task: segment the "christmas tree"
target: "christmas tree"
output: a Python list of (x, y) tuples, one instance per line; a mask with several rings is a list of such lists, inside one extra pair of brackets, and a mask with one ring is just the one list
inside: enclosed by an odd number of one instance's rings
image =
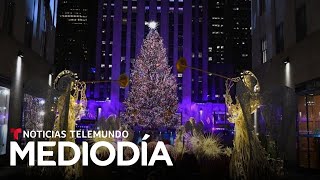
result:
[(133, 125), (138, 125), (144, 127), (153, 129), (167, 127), (174, 127), (177, 123), (176, 113), (178, 102), (177, 93), (177, 86), (175, 77), (171, 73), (171, 67), (169, 67), (165, 47), (164, 49), (163, 40), (155, 29), (151, 28), (146, 38), (143, 43), (140, 53), (133, 63), (133, 68), (131, 72), (131, 87), (128, 98), (125, 101), (126, 109), (125, 118), (127, 123)]

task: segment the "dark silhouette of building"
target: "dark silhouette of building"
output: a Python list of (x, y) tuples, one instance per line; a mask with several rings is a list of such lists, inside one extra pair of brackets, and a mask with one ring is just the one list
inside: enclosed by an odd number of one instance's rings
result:
[(58, 2), (57, 28), (56, 33), (55, 63), (56, 69), (56, 74), (65, 69), (68, 69), (78, 74), (78, 77), (83, 80), (89, 79), (87, 76), (89, 67), (91, 63), (94, 58), (94, 43), (96, 35), (95, 34), (96, 22), (95, 24), (96, 12), (96, 1), (78, 0), (66, 0)]

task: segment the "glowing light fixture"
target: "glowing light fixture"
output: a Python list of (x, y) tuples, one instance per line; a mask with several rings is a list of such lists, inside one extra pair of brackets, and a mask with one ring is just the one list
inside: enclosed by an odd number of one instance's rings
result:
[(52, 84), (52, 74), (50, 73), (48, 77), (48, 84), (51, 88)]
[(199, 112), (202, 117), (203, 112), (202, 107)]
[(23, 57), (23, 52), (20, 50), (19, 50), (17, 55), (16, 66), (15, 77), (15, 81), (14, 83), (17, 89), (20, 89), (17, 87), (21, 87), (22, 86), (21, 82), (22, 83), (21, 79), (22, 71), (22, 59), (24, 56)]
[(285, 64), (291, 63), (290, 62), (289, 57), (288, 57), (284, 59), (283, 62)]
[(19, 55), (17, 58), (17, 61), (16, 70), (17, 76), (19, 76), (20, 78), (21, 73), (22, 59)]

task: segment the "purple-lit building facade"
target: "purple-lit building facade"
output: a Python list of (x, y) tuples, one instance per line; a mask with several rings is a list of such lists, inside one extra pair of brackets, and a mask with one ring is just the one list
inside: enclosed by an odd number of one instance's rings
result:
[[(225, 122), (225, 114), (226, 108), (223, 101), (223, 93), (224, 85), (223, 81), (217, 78), (211, 77), (206, 74), (188, 69), (183, 73), (177, 73), (175, 66), (177, 60), (181, 57), (185, 57), (191, 66), (207, 70), (213, 70), (227, 76), (231, 69), (227, 65), (215, 64), (214, 67), (208, 68), (208, 0), (126, 0), (122, 1), (110, 0), (98, 0), (97, 24), (96, 53), (95, 66), (91, 68), (90, 76), (91, 80), (116, 80), (123, 73), (130, 74), (131, 62), (138, 54), (143, 41), (149, 30), (144, 22), (155, 21), (159, 23), (158, 30), (164, 41), (170, 66), (173, 66), (172, 71), (177, 79), (178, 87), (179, 107), (178, 112), (182, 117), (181, 122), (183, 123), (191, 117), (195, 117), (197, 121), (202, 121), (212, 127), (214, 123)], [(89, 84), (87, 88), (87, 96), (89, 100), (88, 109), (88, 116), (96, 118), (99, 116), (108, 116), (112, 114), (120, 115), (124, 111), (124, 107), (122, 103), (128, 95), (129, 88), (121, 89), (116, 82)], [(220, 89), (221, 94), (217, 94), (216, 89)], [(210, 82), (210, 88), (207, 87)]]

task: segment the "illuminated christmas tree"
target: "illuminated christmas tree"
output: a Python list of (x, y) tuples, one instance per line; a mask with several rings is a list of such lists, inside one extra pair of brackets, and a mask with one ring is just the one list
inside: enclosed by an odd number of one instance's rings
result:
[(137, 125), (153, 129), (167, 127), (174, 127), (177, 123), (177, 119), (175, 115), (178, 103), (177, 92), (177, 85), (176, 80), (173, 74), (171, 74), (171, 68), (168, 64), (168, 59), (166, 53), (166, 49), (164, 48), (163, 41), (156, 29), (154, 22), (150, 22), (149, 25), (150, 30), (146, 38), (143, 43), (140, 53), (133, 63), (133, 68), (131, 72), (131, 88), (128, 97), (125, 102), (126, 108), (125, 118), (127, 123), (133, 125)]

